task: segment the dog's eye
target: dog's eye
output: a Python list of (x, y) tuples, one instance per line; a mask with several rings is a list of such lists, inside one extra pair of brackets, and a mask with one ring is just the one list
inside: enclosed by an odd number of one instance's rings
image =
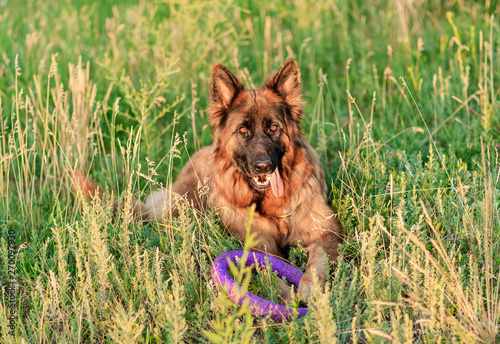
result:
[(271, 131), (274, 132), (277, 130), (277, 126), (276, 125), (272, 125), (270, 128)]
[(245, 134), (247, 132), (247, 128), (245, 127), (241, 127), (240, 126), (239, 131), (241, 134)]

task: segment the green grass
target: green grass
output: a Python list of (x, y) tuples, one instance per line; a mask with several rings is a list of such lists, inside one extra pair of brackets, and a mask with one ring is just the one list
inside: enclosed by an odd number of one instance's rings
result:
[[(198, 1), (20, 1), (0, 0), (0, 339), (7, 342), (48, 343), (221, 342), (326, 343), (402, 342), (407, 343), (492, 343), (500, 340), (500, 214), (500, 5), (495, 1), (333, 1)], [(80, 207), (71, 190), (69, 171), (79, 167), (125, 202), (130, 196), (143, 197), (158, 186), (170, 184), (192, 152), (212, 141), (206, 108), (211, 64), (221, 62), (237, 74), (247, 86), (260, 85), (288, 56), (294, 56), (301, 67), (305, 105), (304, 132), (321, 157), (326, 172), (332, 205), (336, 207), (347, 238), (340, 249), (341, 258), (334, 264), (326, 294), (317, 290), (306, 318), (283, 324), (250, 315), (248, 307), (238, 308), (216, 289), (210, 277), (210, 263), (221, 253), (243, 245), (221, 228), (216, 213), (200, 214), (187, 208), (172, 224), (135, 224), (126, 206), (117, 221), (112, 221), (109, 201)], [(248, 287), (274, 298), (272, 275), (263, 271)], [(15, 249), (15, 303), (8, 303), (10, 279), (9, 249)], [(303, 269), (307, 258), (299, 247), (292, 250), (292, 263)], [(9, 336), (9, 314), (13, 305), (17, 311), (14, 336)], [(236, 274), (242, 281), (248, 272), (243, 269)]]

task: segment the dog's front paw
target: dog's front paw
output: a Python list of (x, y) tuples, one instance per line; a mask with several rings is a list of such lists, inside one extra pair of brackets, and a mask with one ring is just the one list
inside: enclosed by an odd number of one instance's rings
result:
[(308, 299), (311, 297), (312, 293), (313, 283), (312, 278), (309, 277), (304, 274), (299, 283), (299, 288), (298, 286), (297, 294), (300, 296), (301, 302), (307, 303)]
[(298, 289), (297, 293), (301, 298), (301, 302), (308, 303), (313, 294), (315, 288), (322, 292), (324, 288), (326, 281), (326, 276), (313, 276), (310, 269), (306, 271), (300, 280)]

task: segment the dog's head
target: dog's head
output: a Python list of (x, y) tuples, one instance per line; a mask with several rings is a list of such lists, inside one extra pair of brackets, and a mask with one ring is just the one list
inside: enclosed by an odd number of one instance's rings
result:
[(280, 198), (284, 188), (281, 176), (283, 172), (282, 160), (287, 151), (297, 138), (301, 136), (300, 122), (302, 115), (302, 109), (300, 71), (295, 60), (289, 59), (269, 81), (263, 87), (249, 90), (245, 90), (243, 84), (226, 68), (220, 64), (215, 64), (212, 70), (210, 93), (210, 122), (214, 131), (214, 144), (218, 153), (227, 155), (237, 167), (239, 172), (246, 176), (251, 187), (256, 193), (263, 193), (271, 187), (275, 196)]

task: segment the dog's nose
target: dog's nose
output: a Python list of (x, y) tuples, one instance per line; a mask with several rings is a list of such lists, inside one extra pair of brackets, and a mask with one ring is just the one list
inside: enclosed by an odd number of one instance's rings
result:
[(271, 172), (272, 164), (271, 160), (267, 158), (263, 159), (259, 159), (255, 160), (254, 164), (255, 172), (259, 173), (260, 174), (269, 173)]

